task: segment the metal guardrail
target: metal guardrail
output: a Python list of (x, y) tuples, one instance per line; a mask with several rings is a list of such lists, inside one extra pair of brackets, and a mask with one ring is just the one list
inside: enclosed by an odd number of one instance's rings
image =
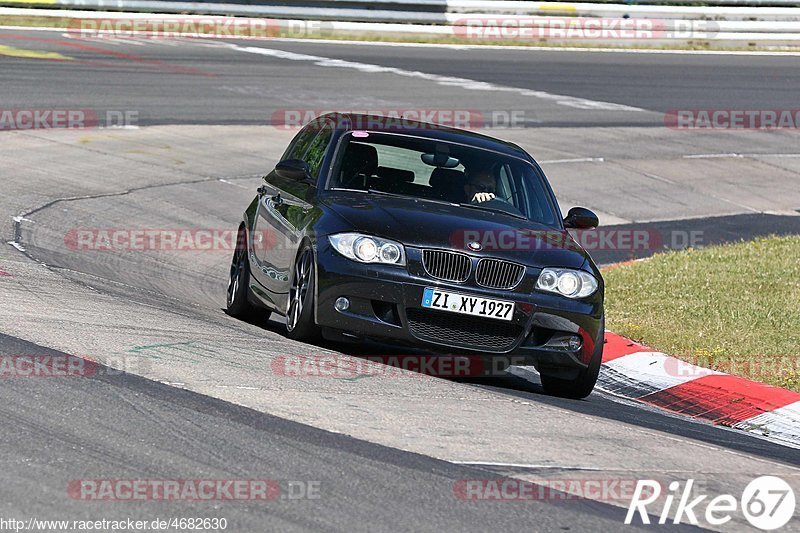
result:
[[(775, 7), (800, 7), (800, 0), (572, 0), (572, 3), (589, 3), (610, 4), (633, 5), (662, 5), (685, 6), (696, 6), (700, 7), (709, 6), (741, 6), (764, 7), (774, 6)], [(478, 0), (485, 4), (499, 2), (503, 0)]]
[(670, 5), (703, 6), (738, 6), (761, 7), (800, 7), (800, 1), (796, 0), (581, 0), (580, 0), (571, 0), (575, 3), (603, 3), (614, 4), (637, 5)]
[[(466, 34), (462, 28), (478, 25), (505, 24), (517, 30), (538, 24), (551, 27), (566, 20), (579, 27), (596, 18), (631, 22), (644, 19), (653, 24), (659, 35), (650, 42), (705, 41), (763, 42), (779, 44), (800, 45), (800, 8), (779, 7), (689, 6), (643, 5), (578, 2), (534, 2), (515, 0), (272, 0), (227, 0), (223, 3), (218, 1), (196, 0), (189, 2), (174, 0), (19, 0), (0, 0), (0, 5), (18, 5), (46, 7), (58, 17), (59, 11), (51, 8), (138, 12), (143, 13), (188, 13), (204, 15), (228, 15), (275, 18), (277, 26), (286, 27), (294, 21), (322, 21), (328, 31), (356, 33), (383, 33), (461, 38)], [(551, 32), (540, 41), (558, 41)], [(586, 42), (592, 39), (566, 40), (570, 42)], [(7, 8), (0, 8), (0, 14), (12, 12)]]
[(678, 0), (629, 0), (625, 1), (609, 0), (573, 0), (573, 2), (580, 3), (584, 2), (603, 3), (620, 3), (628, 5), (690, 5), (703, 6), (707, 5), (712, 6), (740, 6), (763, 7), (800, 7), (800, 2), (797, 0), (688, 0), (684, 1)]
[(468, 16), (501, 16), (508, 17), (555, 16), (733, 21), (800, 21), (800, 8), (776, 7), (752, 7), (636, 5), (578, 2), (533, 2), (509, 0), (321, 0), (306, 2), (287, 0), (274, 3), (264, 0), (226, 0), (222, 2), (206, 0), (183, 1), (173, 0), (19, 0), (0, 0), (0, 5), (11, 6), (117, 10), (170, 13), (223, 14), (314, 20), (391, 23), (430, 24), (452, 24)]
[(789, 7), (769, 7), (670, 5), (602, 3), (592, 2), (535, 2), (512, 0), (446, 0), (448, 13), (487, 13), (491, 14), (560, 15), (600, 17), (659, 18), (729, 20), (800, 20), (800, 9)]

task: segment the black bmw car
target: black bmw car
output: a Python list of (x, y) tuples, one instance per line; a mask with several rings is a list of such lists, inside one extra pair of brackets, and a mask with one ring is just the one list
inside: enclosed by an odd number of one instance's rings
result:
[(244, 213), (230, 273), (227, 298), (228, 314), (241, 317), (274, 313), (285, 316), (287, 335), (293, 339), (373, 339), (411, 345), (438, 353), (472, 353), (488, 360), (533, 365), (540, 371), (543, 387), (550, 394), (578, 398), (588, 396), (596, 382), (602, 358), (604, 330), (603, 280), (591, 257), (568, 235), (567, 228), (589, 229), (598, 225), (597, 217), (585, 208), (573, 208), (563, 221), (553, 192), (536, 161), (517, 145), (475, 133), (431, 124), (399, 122), (372, 115), (329, 114), (312, 121), (297, 134)]

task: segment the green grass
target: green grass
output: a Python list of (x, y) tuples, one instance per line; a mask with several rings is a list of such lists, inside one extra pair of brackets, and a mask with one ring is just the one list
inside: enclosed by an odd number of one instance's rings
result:
[(659, 254), (645, 261), (615, 267), (605, 272), (607, 328), (612, 331), (689, 362), (794, 390), (800, 392), (800, 236), (780, 237), (771, 236), (747, 242)]
[[(398, 43), (420, 43), (505, 46), (525, 46), (533, 48), (569, 48), (567, 47), (671, 50), (708, 50), (731, 51), (752, 51), (761, 50), (795, 52), (800, 50), (800, 46), (759, 46), (754, 43), (746, 46), (717, 46), (713, 42), (699, 41), (693, 43), (668, 45), (624, 44), (605, 43), (555, 42), (510, 39), (502, 40), (478, 39), (468, 39), (455, 36), (418, 36), (399, 33), (367, 32), (336, 32), (322, 31), (317, 34), (296, 35), (289, 31), (283, 31), (278, 37), (296, 37), (310, 40), (319, 39)], [(75, 19), (68, 17), (55, 17), (31, 15), (6, 15), (0, 17), (0, 26), (43, 27), (68, 29)], [(181, 14), (159, 14), (152, 17), (175, 17)]]

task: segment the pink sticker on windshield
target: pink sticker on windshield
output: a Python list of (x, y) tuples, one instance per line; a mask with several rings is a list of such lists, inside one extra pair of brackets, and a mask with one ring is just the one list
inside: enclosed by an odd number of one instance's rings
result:
[(369, 135), (369, 133), (365, 131), (353, 131), (353, 137), (364, 138), (368, 137)]

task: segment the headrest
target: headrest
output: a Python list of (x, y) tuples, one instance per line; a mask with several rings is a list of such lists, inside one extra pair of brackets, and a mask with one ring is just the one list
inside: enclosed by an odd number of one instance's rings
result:
[(355, 174), (363, 174), (371, 176), (376, 173), (378, 166), (378, 157), (376, 148), (372, 145), (349, 142), (344, 157), (344, 164), (347, 168), (352, 169)]
[(439, 189), (453, 188), (459, 186), (463, 186), (465, 182), (465, 176), (463, 172), (458, 170), (445, 168), (441, 167), (437, 167), (432, 171), (429, 183), (432, 188)]
[(415, 175), (413, 171), (380, 166), (377, 169), (377, 175), (385, 179), (396, 182), (413, 182), (415, 178)]

